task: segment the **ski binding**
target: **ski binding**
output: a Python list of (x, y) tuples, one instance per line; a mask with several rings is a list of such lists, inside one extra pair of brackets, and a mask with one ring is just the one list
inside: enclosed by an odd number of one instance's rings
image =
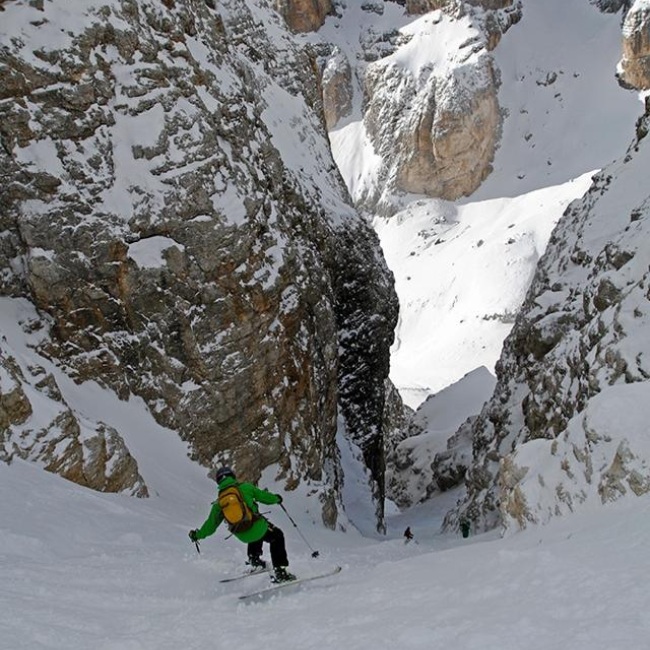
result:
[(251, 576), (258, 575), (271, 572), (269, 567), (264, 567), (266, 568), (258, 567), (250, 570), (242, 574), (230, 577), (224, 578), (219, 580), (220, 583), (227, 583), (241, 580), (247, 578)]
[(271, 595), (277, 591), (289, 587), (331, 576), (338, 574), (342, 570), (342, 566), (336, 566), (330, 570), (320, 574), (309, 576), (275, 584), (269, 587), (247, 594), (239, 596), (239, 600), (246, 601), (262, 600), (266, 597)]

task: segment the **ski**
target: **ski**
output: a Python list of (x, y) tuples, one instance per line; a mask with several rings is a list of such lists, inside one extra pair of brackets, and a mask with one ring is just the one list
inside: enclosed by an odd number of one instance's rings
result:
[(224, 578), (219, 580), (220, 583), (227, 583), (241, 580), (248, 577), (262, 574), (270, 572), (270, 568), (256, 568), (235, 576)]
[(343, 568), (339, 566), (337, 566), (326, 572), (319, 574), (284, 582), (278, 583), (260, 590), (254, 592), (239, 596), (239, 600), (246, 601), (250, 601), (258, 599), (263, 599), (282, 589), (293, 586), (331, 576), (339, 573)]

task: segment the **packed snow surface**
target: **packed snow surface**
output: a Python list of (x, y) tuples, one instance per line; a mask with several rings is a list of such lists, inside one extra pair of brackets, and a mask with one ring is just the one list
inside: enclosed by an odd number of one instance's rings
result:
[[(357, 650), (454, 648), (458, 650), (577, 650), (646, 649), (650, 600), (645, 578), (649, 571), (650, 500), (644, 498), (582, 514), (500, 540), (495, 533), (466, 538), (436, 534), (445, 503), (432, 502), (390, 520), (387, 540), (364, 538), (351, 529), (347, 533), (326, 531), (303, 509), (304, 502), (286, 493), (286, 506), (309, 542), (322, 556), (315, 560), (282, 511), (274, 507), (269, 518), (286, 531), (292, 569), (303, 577), (340, 563), (342, 574), (289, 589), (261, 603), (243, 604), (237, 596), (264, 587), (270, 579), (265, 574), (224, 585), (218, 580), (242, 570), (246, 548), (221, 530), (202, 542), (200, 556), (187, 538), (187, 530), (201, 523), (214, 497), (214, 484), (183, 474), (168, 478), (177, 488), (174, 501), (161, 497), (145, 500), (91, 492), (19, 460), (8, 466), (0, 464), (0, 643), (2, 650), (191, 650), (200, 648)], [(401, 536), (407, 524), (415, 534), (415, 541), (405, 545)]]

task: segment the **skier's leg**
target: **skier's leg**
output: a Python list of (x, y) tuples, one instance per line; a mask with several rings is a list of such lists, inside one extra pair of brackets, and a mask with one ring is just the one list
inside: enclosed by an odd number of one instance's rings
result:
[(282, 530), (269, 523), (269, 528), (263, 540), (270, 544), (271, 557), (274, 570), (274, 582), (281, 582), (295, 580), (296, 576), (288, 571), (287, 567), (289, 563), (286, 550), (284, 534)]
[(281, 567), (286, 567), (289, 563), (286, 550), (284, 534), (281, 529), (269, 523), (268, 530), (264, 538), (267, 543), (269, 543), (272, 562), (274, 568)]
[(265, 567), (266, 563), (262, 559), (263, 548), (263, 544), (264, 538), (257, 541), (249, 542), (247, 550), (248, 556), (248, 560), (249, 564), (253, 567)]

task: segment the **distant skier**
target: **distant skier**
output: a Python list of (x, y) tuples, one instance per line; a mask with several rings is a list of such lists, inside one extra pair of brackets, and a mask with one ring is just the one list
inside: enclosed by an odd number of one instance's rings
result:
[(403, 535), (405, 539), (405, 544), (407, 544), (412, 540), (413, 540), (414, 536), (409, 526), (405, 530)]
[(248, 545), (248, 563), (253, 568), (266, 568), (266, 563), (262, 558), (264, 542), (269, 543), (275, 583), (295, 580), (296, 576), (288, 572), (287, 568), (289, 564), (283, 531), (269, 522), (266, 518), (259, 514), (258, 503), (270, 505), (282, 503), (282, 496), (258, 488), (251, 483), (245, 482), (239, 483), (232, 469), (228, 467), (222, 467), (217, 471), (218, 497), (213, 503), (208, 517), (201, 527), (190, 531), (189, 536), (194, 543), (213, 534), (221, 523), (225, 520), (231, 533), (241, 541)]

